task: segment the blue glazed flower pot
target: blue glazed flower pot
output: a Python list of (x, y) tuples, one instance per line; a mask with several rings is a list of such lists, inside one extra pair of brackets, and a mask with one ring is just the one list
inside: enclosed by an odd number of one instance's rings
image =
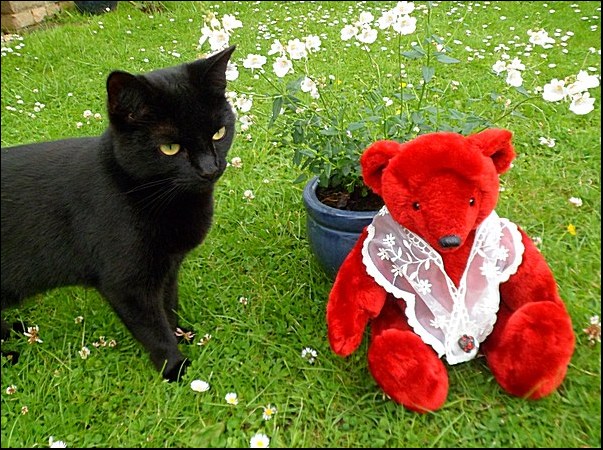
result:
[(75, 1), (74, 3), (78, 11), (82, 13), (92, 14), (96, 15), (105, 13), (109, 10), (111, 11), (116, 9), (118, 1)]
[(378, 211), (352, 211), (339, 209), (328, 206), (319, 201), (316, 195), (316, 189), (318, 185), (318, 178), (316, 177), (308, 181), (303, 192), (303, 201), (307, 214), (306, 224), (307, 228), (307, 235), (312, 251), (321, 267), (331, 278), (335, 278), (340, 266), (357, 241), (364, 227), (371, 223), (373, 218)]

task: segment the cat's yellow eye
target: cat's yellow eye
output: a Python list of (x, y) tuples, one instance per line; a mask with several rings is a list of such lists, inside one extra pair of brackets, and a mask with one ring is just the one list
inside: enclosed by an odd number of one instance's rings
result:
[(221, 127), (213, 136), (212, 139), (215, 141), (222, 139), (225, 135), (226, 133), (226, 129), (225, 127)]
[(168, 156), (172, 156), (179, 152), (180, 148), (180, 144), (174, 143), (170, 144), (164, 144), (160, 145), (160, 148), (161, 152)]

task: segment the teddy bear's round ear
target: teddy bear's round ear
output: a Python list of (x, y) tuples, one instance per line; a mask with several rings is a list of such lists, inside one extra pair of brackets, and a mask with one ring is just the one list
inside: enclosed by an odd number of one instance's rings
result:
[(484, 155), (492, 159), (496, 169), (499, 174), (506, 172), (509, 168), (516, 155), (512, 143), (512, 133), (504, 129), (496, 129), (494, 128), (485, 130), (470, 136), (467, 139), (477, 146)]
[(376, 194), (381, 195), (381, 183), (383, 170), (386, 168), (392, 158), (400, 151), (401, 145), (397, 142), (389, 140), (380, 140), (372, 144), (365, 150), (361, 156), (360, 161), (362, 169), (362, 174), (365, 184), (371, 188)]

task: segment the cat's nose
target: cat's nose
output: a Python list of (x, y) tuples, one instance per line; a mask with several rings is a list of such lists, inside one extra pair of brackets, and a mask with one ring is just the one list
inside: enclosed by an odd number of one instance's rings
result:
[(216, 155), (204, 155), (199, 158), (198, 169), (199, 173), (203, 178), (211, 181), (216, 179), (222, 174), (223, 170), (218, 159)]

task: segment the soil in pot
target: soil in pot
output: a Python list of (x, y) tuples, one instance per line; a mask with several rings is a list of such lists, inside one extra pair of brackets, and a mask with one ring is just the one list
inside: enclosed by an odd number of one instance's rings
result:
[(326, 188), (318, 186), (316, 189), (316, 195), (321, 202), (333, 208), (351, 211), (377, 211), (384, 205), (383, 200), (377, 195), (371, 191), (367, 193), (361, 188), (357, 188), (351, 193), (344, 189), (330, 187)]

